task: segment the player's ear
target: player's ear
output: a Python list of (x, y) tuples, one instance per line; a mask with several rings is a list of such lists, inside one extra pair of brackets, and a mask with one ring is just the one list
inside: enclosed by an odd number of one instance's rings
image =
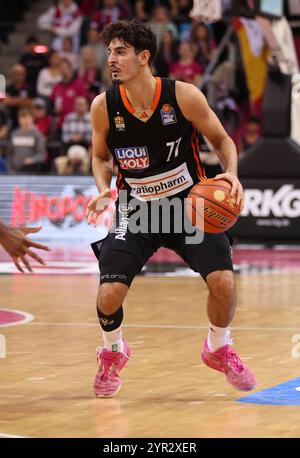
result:
[(150, 57), (150, 52), (148, 50), (144, 50), (139, 53), (139, 64), (142, 66), (148, 63), (148, 61)]

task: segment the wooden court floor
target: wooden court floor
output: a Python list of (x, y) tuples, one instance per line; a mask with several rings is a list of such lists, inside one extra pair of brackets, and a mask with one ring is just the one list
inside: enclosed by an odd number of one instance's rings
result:
[[(243, 394), (227, 384), (222, 374), (207, 368), (200, 360), (199, 355), (207, 331), (206, 302), (207, 292), (202, 280), (195, 278), (165, 278), (138, 277), (133, 284), (126, 305), (125, 334), (133, 351), (132, 361), (122, 372), (123, 386), (116, 398), (103, 400), (93, 398), (92, 384), (96, 369), (95, 347), (100, 344), (99, 333), (95, 311), (95, 298), (98, 280), (96, 276), (4, 276), (0, 277), (0, 308), (21, 310), (34, 315), (34, 320), (26, 324), (0, 328), (0, 333), (6, 337), (7, 357), (0, 360), (0, 438), (10, 435), (36, 437), (165, 437), (171, 438), (192, 437), (300, 437), (300, 407), (295, 406), (260, 405), (236, 402)], [(232, 332), (236, 349), (257, 375), (259, 391), (300, 376), (300, 359), (292, 355), (292, 337), (300, 333), (299, 299), (300, 295), (299, 274), (295, 273), (266, 274), (245, 274), (237, 276), (239, 301)]]

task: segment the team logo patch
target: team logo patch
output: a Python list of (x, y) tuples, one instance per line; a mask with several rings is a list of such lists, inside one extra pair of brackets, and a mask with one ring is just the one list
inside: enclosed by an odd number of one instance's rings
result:
[(167, 125), (176, 123), (177, 121), (175, 110), (172, 106), (166, 103), (166, 104), (163, 105), (161, 110), (160, 111), (162, 121), (163, 125)]
[(114, 119), (117, 132), (118, 131), (125, 131), (125, 122), (123, 117), (121, 116), (116, 116)]
[(144, 169), (149, 167), (149, 156), (148, 152), (147, 147), (144, 146), (140, 147), (133, 147), (121, 148), (115, 149), (115, 154), (118, 161), (122, 169)]

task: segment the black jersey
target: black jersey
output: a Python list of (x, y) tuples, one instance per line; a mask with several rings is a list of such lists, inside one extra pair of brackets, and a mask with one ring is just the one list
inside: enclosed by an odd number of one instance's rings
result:
[(127, 189), (131, 195), (142, 200), (149, 200), (177, 195), (186, 195), (190, 188), (204, 176), (204, 170), (200, 159), (199, 136), (196, 130), (192, 125), (183, 115), (177, 103), (175, 91), (175, 80), (156, 78), (156, 91), (151, 109), (153, 113), (146, 123), (134, 116), (134, 111), (127, 98), (125, 88), (121, 85), (116, 85), (106, 92), (107, 105), (110, 127), (106, 142), (118, 168), (118, 174), (117, 185), (118, 189)]

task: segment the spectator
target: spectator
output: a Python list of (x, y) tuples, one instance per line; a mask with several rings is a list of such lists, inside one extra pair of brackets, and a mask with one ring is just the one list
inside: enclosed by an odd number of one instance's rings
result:
[(2, 153), (0, 149), (0, 174), (4, 174), (7, 173), (7, 167), (5, 158), (4, 158)]
[(56, 173), (60, 175), (88, 175), (90, 170), (90, 163), (87, 150), (83, 147), (79, 145), (72, 145), (68, 150), (66, 156), (61, 156), (55, 159), (55, 165)]
[(46, 101), (42, 98), (37, 98), (33, 100), (32, 109), (32, 113), (34, 124), (38, 131), (41, 132), (46, 139), (52, 134), (53, 130), (53, 124), (52, 119), (51, 117), (47, 115), (47, 106)]
[(3, 174), (7, 172), (7, 167), (5, 157), (7, 151), (8, 143), (8, 138), (9, 124), (8, 117), (6, 111), (3, 106), (0, 105), (0, 174)]
[(72, 37), (65, 37), (63, 40), (63, 47), (61, 53), (60, 51), (60, 55), (62, 59), (66, 59), (71, 63), (73, 71), (77, 70), (77, 64), (78, 58), (77, 54), (73, 51), (73, 46)]
[(256, 144), (260, 137), (260, 129), (261, 123), (260, 118), (259, 118), (255, 116), (250, 116), (247, 122), (245, 132), (241, 139), (240, 143), (239, 144), (238, 150), (240, 154), (247, 152), (250, 148)]
[(168, 77), (171, 64), (172, 64), (176, 61), (178, 56), (177, 53), (177, 45), (173, 38), (172, 32), (166, 29), (163, 33), (162, 40), (158, 50), (158, 52), (154, 59), (153, 66), (155, 69), (155, 74), (156, 74), (162, 77)]
[(178, 36), (178, 32), (175, 24), (171, 21), (169, 12), (167, 8), (163, 6), (157, 6), (154, 10), (152, 17), (152, 19), (150, 23), (152, 31), (156, 34), (158, 47), (160, 45), (162, 38), (164, 30), (169, 30), (172, 34), (174, 40), (177, 40)]
[(94, 27), (90, 27), (88, 33), (88, 39), (87, 46), (89, 46), (93, 51), (95, 56), (96, 62), (97, 67), (100, 69), (102, 75), (107, 65), (108, 54), (107, 50), (107, 46), (103, 43), (102, 38), (102, 34), (96, 26)]
[(88, 92), (90, 97), (91, 102), (95, 97), (95, 96), (99, 94), (101, 85), (101, 73), (99, 68), (97, 68), (96, 63), (95, 56), (91, 47), (86, 46), (82, 48), (80, 59), (80, 63), (78, 73), (78, 77), (83, 81), (85, 88)]
[(80, 9), (83, 15), (87, 17), (90, 16), (97, 11), (100, 7), (101, 0), (81, 0), (80, 5)]
[(66, 149), (74, 144), (79, 144), (88, 148), (90, 147), (92, 136), (92, 131), (90, 115), (88, 108), (87, 100), (83, 97), (76, 97), (74, 105), (74, 112), (68, 114), (65, 118), (62, 129), (62, 136)]
[(137, 0), (135, 3), (134, 7), (135, 11), (135, 17), (139, 20), (143, 22), (146, 22), (148, 18), (147, 13), (145, 9), (145, 1), (143, 0)]
[(209, 78), (206, 82), (206, 95), (208, 102), (214, 111), (216, 109), (219, 99), (229, 98), (233, 98), (236, 103), (236, 90), (235, 85), (236, 73), (236, 69), (235, 60), (229, 57), (229, 53), (227, 47), (226, 47), (221, 54), (219, 59), (221, 62), (215, 69)]
[(207, 25), (201, 22), (194, 21), (191, 31), (191, 35), (192, 41), (196, 47), (197, 50), (195, 58), (204, 70), (211, 60), (216, 50), (216, 45), (214, 41), (211, 36), (210, 31)]
[(176, 15), (176, 7), (175, 5), (178, 0), (146, 0), (145, 3), (144, 8), (147, 14), (150, 15), (153, 13), (154, 8), (158, 6), (162, 6), (166, 7), (172, 17), (175, 13)]
[(56, 124), (58, 129), (61, 129), (65, 116), (70, 113), (74, 110), (74, 101), (77, 96), (82, 96), (88, 98), (88, 93), (85, 88), (83, 83), (80, 79), (74, 78), (72, 67), (69, 61), (64, 58), (61, 63), (61, 67), (62, 81), (55, 86), (52, 93), (51, 98), (53, 105), (53, 111), (56, 116)]
[(64, 37), (71, 36), (73, 41), (73, 49), (78, 50), (79, 48), (79, 36), (82, 19), (81, 13), (76, 3), (71, 0), (60, 0), (57, 6), (53, 6), (38, 18), (38, 27), (42, 30), (48, 30), (54, 33), (55, 36), (52, 43), (52, 48), (59, 51), (62, 50), (62, 42)]
[(96, 26), (101, 29), (107, 25), (112, 22), (114, 22), (122, 18), (121, 15), (121, 11), (119, 7), (117, 5), (117, 0), (103, 0), (103, 4), (102, 8), (93, 14), (91, 18), (91, 24), (92, 26)]
[(201, 76), (203, 72), (201, 66), (195, 61), (194, 56), (194, 50), (192, 44), (189, 42), (181, 42), (178, 49), (179, 55), (179, 60), (170, 66), (170, 78), (177, 79), (186, 82), (191, 83), (197, 86), (199, 85), (201, 80)]
[(9, 121), (7, 112), (4, 106), (0, 104), (0, 154), (5, 152), (5, 151), (7, 144), (9, 128)]
[(26, 45), (25, 52), (21, 57), (19, 63), (23, 65), (26, 69), (26, 79), (27, 83), (31, 90), (33, 95), (36, 95), (36, 88), (38, 75), (41, 69), (45, 67), (47, 62), (44, 54), (38, 53), (35, 50), (38, 43), (38, 39), (34, 36), (29, 36), (26, 41)]
[(46, 157), (45, 144), (45, 140), (43, 136), (33, 125), (33, 118), (29, 109), (23, 108), (18, 113), (19, 128), (12, 132), (11, 139), (12, 148), (9, 157), (10, 168), (12, 172), (21, 173), (38, 173), (41, 171), (41, 167), (45, 162)]
[(189, 15), (190, 12), (193, 6), (193, 1), (191, 0), (177, 0), (175, 4), (176, 10), (173, 15), (173, 19), (179, 31), (180, 39), (183, 40), (188, 38), (188, 34), (191, 28), (191, 21)]
[(118, 2), (117, 3), (120, 10), (120, 15), (121, 19), (132, 19), (133, 17), (133, 7), (130, 0), (118, 0)]
[(235, 138), (237, 129), (240, 123), (240, 113), (239, 108), (234, 98), (232, 93), (228, 91), (228, 86), (227, 88), (226, 82), (221, 80), (218, 84), (215, 84), (215, 90), (214, 88), (215, 95), (214, 110), (226, 131), (228, 135)]
[(62, 77), (60, 71), (60, 65), (61, 59), (60, 54), (56, 51), (52, 50), (48, 57), (48, 61), (49, 65), (47, 68), (43, 68), (39, 73), (37, 81), (37, 91), (38, 95), (44, 97), (48, 98), (51, 94), (55, 85), (61, 81)]
[(12, 122), (12, 128), (14, 129), (18, 127), (18, 110), (22, 107), (29, 107), (31, 104), (33, 96), (32, 90), (31, 90), (26, 82), (26, 70), (24, 66), (20, 64), (15, 64), (12, 69), (11, 78), (11, 84), (7, 87), (6, 92), (6, 97), (3, 102), (8, 109), (9, 116)]

